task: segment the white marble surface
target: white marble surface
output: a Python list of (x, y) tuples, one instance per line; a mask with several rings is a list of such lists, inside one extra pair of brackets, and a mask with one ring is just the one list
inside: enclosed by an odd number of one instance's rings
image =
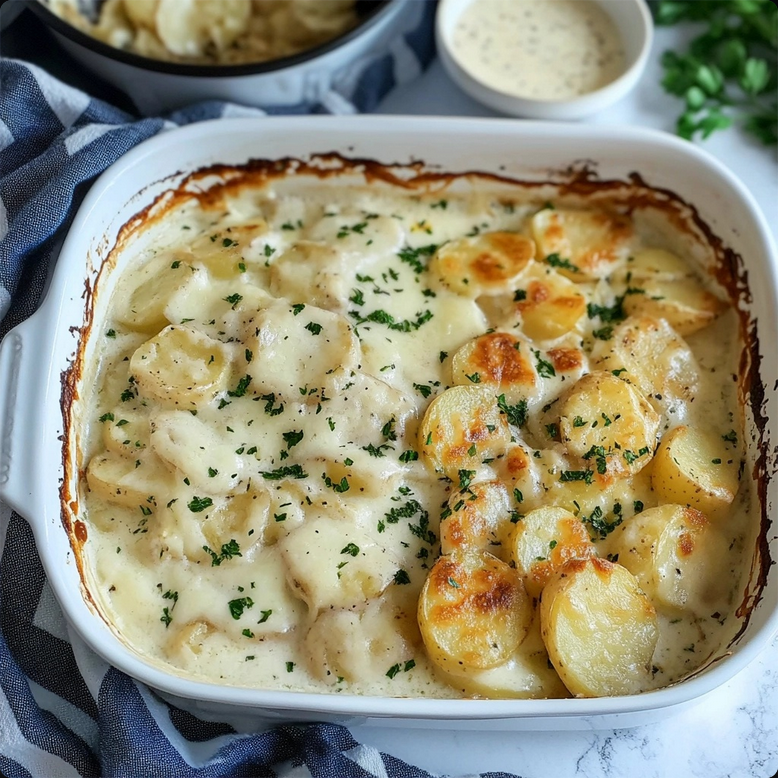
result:
[[(458, 776), (487, 771), (507, 771), (528, 778), (566, 778), (579, 775), (588, 778), (769, 778), (778, 775), (778, 636), (752, 664), (697, 705), (650, 726), (593, 732), (475, 732), (393, 728), (356, 727), (351, 730), (357, 739), (436, 774)], [(659, 89), (661, 51), (679, 44), (684, 33), (673, 29), (658, 30), (649, 67), (637, 90), (615, 106), (587, 120), (596, 124), (633, 124), (672, 132), (680, 103)], [(764, 149), (737, 130), (716, 134), (702, 145), (738, 174), (758, 201), (778, 239), (778, 167), (775, 150)], [(462, 93), (449, 79), (437, 61), (421, 79), (389, 95), (379, 108), (378, 113), (483, 116), (498, 115)]]

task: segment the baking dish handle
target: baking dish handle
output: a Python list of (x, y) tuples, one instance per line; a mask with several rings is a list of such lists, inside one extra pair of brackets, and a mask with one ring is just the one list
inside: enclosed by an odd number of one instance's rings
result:
[(40, 414), (33, 418), (33, 413), (40, 410), (39, 405), (29, 394), (37, 387), (35, 375), (40, 352), (36, 353), (36, 342), (34, 324), (30, 318), (26, 322), (11, 330), (0, 344), (0, 500), (27, 518), (40, 515), (40, 492), (35, 483), (39, 464), (35, 460), (35, 440), (39, 432)]

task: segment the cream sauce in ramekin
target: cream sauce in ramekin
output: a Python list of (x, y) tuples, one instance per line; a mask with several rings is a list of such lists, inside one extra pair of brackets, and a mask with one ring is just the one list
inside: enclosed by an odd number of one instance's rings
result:
[(452, 39), (452, 53), (461, 66), (477, 79), (492, 87), (512, 95), (539, 100), (567, 100), (598, 90), (618, 78), (626, 70), (623, 44), (615, 25), (603, 8), (591, 0), (475, 0), (463, 12), (454, 29)]

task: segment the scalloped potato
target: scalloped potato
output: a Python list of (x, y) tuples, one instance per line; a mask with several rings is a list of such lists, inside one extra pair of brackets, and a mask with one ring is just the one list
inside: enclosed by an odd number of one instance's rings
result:
[[(686, 256), (655, 245), (656, 230), (615, 202), (569, 200), (539, 209), (528, 192), (461, 191), (462, 179), (422, 191), (379, 181), (347, 187), (270, 166), (266, 183), (238, 184), (177, 203), (121, 250), (116, 291), (93, 330), (82, 393), (86, 401), (80, 505), (89, 532), (83, 551), (96, 603), (136, 651), (190, 678), (257, 688), (387, 696), (530, 698), (635, 694), (666, 686), (706, 665), (734, 633), (751, 522), (735, 373), (739, 343), (732, 313)], [(137, 8), (136, 23), (149, 30), (158, 6), (152, 1)], [(218, 24), (208, 35), (232, 34)]]

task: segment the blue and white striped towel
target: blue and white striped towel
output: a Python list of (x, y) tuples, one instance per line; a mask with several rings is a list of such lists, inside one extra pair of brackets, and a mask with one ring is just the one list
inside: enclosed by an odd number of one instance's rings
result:
[[(27, 523), (0, 503), (0, 774), (9, 778), (80, 776), (184, 777), (261, 776), (336, 778), (424, 778), (428, 773), (356, 742), (346, 728), (332, 725), (284, 726), (263, 733), (239, 734), (228, 724), (206, 723), (163, 702), (147, 688), (105, 664), (68, 628), (47, 582)], [(214, 102), (199, 104), (166, 117), (139, 120), (60, 83), (34, 65), (0, 59), (0, 337), (32, 313), (40, 301), (48, 271), (57, 254), (57, 242), (90, 182), (105, 168), (138, 143), (170, 127), (207, 119), (259, 111)], [(419, 26), (405, 37), (422, 68), (431, 57), (432, 4), (420, 2)], [(370, 109), (394, 83), (392, 78), (365, 78), (351, 94), (342, 96), (361, 110)], [(384, 71), (392, 63), (385, 59), (372, 72)]]

